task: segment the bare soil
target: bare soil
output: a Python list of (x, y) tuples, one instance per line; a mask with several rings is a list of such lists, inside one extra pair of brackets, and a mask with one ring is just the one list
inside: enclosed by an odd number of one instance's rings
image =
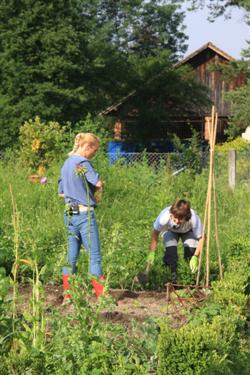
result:
[[(170, 317), (173, 326), (178, 327), (186, 323), (186, 313), (196, 307), (199, 302), (194, 298), (187, 295), (187, 293), (183, 299), (183, 290), (180, 296), (178, 291), (172, 292), (168, 300), (166, 292), (146, 291), (135, 291), (116, 289), (111, 289), (110, 294), (116, 302), (116, 305), (110, 311), (104, 310), (101, 314), (101, 318), (106, 321), (112, 322), (116, 324), (121, 324), (130, 325), (132, 320), (134, 320), (142, 323), (149, 318), (166, 317)], [(49, 284), (45, 286), (45, 307), (48, 314), (50, 310), (56, 308), (64, 314), (66, 314), (73, 311), (73, 305), (62, 306), (63, 296), (63, 291), (61, 286)], [(19, 312), (24, 311), (28, 306), (32, 291), (30, 285), (24, 285), (19, 288), (20, 301), (19, 302)], [(93, 304), (97, 302), (97, 298), (93, 295), (90, 300)]]

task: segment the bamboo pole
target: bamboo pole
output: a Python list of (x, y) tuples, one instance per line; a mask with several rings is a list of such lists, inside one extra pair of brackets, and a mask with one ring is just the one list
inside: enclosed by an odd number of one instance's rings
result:
[(214, 197), (214, 211), (215, 229), (215, 233), (217, 249), (218, 261), (219, 267), (219, 271), (220, 279), (222, 279), (223, 275), (221, 258), (220, 245), (218, 229), (218, 223), (217, 206), (216, 198), (215, 181), (215, 177), (213, 174), (213, 190), (214, 194), (213, 199)]
[[(199, 258), (199, 262), (197, 275), (196, 280), (196, 286), (198, 286), (200, 281), (200, 277), (202, 261), (202, 258), (204, 246), (207, 239), (205, 235), (208, 217), (208, 210), (209, 192), (209, 188), (207, 188), (206, 200), (205, 205), (203, 223), (203, 233), (201, 247)], [(210, 140), (211, 130), (209, 126), (208, 130), (209, 136), (209, 143), (210, 145)], [(209, 186), (209, 181), (208, 184)]]
[(211, 209), (212, 189), (212, 185), (213, 167), (214, 145), (214, 111), (215, 109), (213, 105), (212, 110), (212, 120), (211, 125), (210, 140), (209, 138), (210, 144), (210, 157), (209, 170), (208, 191), (208, 206), (207, 210), (208, 220), (207, 226), (206, 249), (206, 281), (205, 286), (207, 287), (209, 286), (210, 270), (210, 249), (211, 227)]
[(200, 285), (199, 284), (201, 268), (202, 260), (202, 256), (204, 247), (205, 239), (205, 231), (207, 219), (207, 215), (208, 199), (208, 190), (207, 192), (206, 201), (205, 205), (205, 209), (203, 221), (203, 233), (201, 247), (199, 258), (199, 262), (197, 275), (196, 280), (196, 286)]
[(215, 108), (213, 105), (212, 109), (211, 124), (208, 129), (209, 137), (210, 154), (209, 167), (209, 173), (207, 191), (205, 207), (204, 218), (203, 224), (204, 228), (201, 247), (197, 276), (196, 281), (196, 286), (199, 286), (202, 258), (203, 250), (206, 244), (206, 262), (205, 269), (206, 267), (205, 280), (205, 286), (209, 288), (210, 270), (210, 254), (211, 232), (212, 201), (213, 201), (214, 217), (214, 224), (218, 258), (220, 279), (222, 276), (222, 268), (219, 237), (218, 228), (217, 201), (216, 203), (215, 175), (214, 170), (214, 155), (216, 139), (217, 132), (218, 118), (218, 113), (215, 114)]
[(218, 113), (216, 113), (215, 116), (214, 132), (213, 137), (213, 150), (214, 152), (216, 141), (217, 130), (218, 122)]
[[(220, 247), (219, 235), (218, 228), (218, 219), (217, 206), (216, 193), (215, 178), (214, 169), (213, 172), (213, 191), (214, 211), (214, 215), (215, 233), (217, 249), (218, 260), (219, 270), (220, 279), (222, 279), (223, 275), (222, 268), (221, 256)], [(215, 124), (214, 141), (213, 139), (214, 147), (215, 147), (217, 131), (218, 119), (218, 115), (216, 112)]]

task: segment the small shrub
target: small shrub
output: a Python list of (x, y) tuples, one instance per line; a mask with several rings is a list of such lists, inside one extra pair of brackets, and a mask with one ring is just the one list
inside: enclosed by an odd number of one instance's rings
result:
[(171, 157), (172, 162), (177, 168), (184, 167), (190, 171), (194, 173), (201, 173), (204, 163), (203, 147), (200, 135), (196, 130), (192, 129), (192, 134), (191, 138), (186, 141), (189, 143), (184, 143), (175, 135), (173, 138), (173, 142), (175, 151)]
[(40, 174), (43, 174), (43, 169), (49, 166), (54, 160), (59, 158), (64, 149), (65, 139), (65, 129), (59, 125), (59, 123), (50, 121), (50, 122), (44, 124), (38, 116), (33, 120), (26, 121), (20, 129), (20, 136), (19, 138), (21, 147), (20, 154), (20, 158), (22, 163)]
[(250, 151), (250, 142), (246, 141), (245, 139), (241, 137), (238, 137), (233, 140), (228, 141), (220, 145), (217, 145), (216, 147), (216, 151), (221, 152), (227, 152), (231, 149), (235, 149), (237, 151)]
[(206, 323), (194, 327), (190, 324), (179, 329), (171, 329), (166, 325), (161, 325), (161, 332), (158, 344), (159, 360), (158, 375), (171, 375), (175, 374), (190, 375), (211, 375), (220, 374), (222, 375), (226, 373), (227, 355), (229, 343), (228, 340), (234, 335), (234, 326), (232, 321), (225, 325), (225, 320), (221, 317), (216, 317), (212, 324)]
[[(210, 298), (203, 308), (199, 311), (193, 312), (193, 316), (191, 316), (190, 323), (178, 329), (174, 329), (169, 326), (168, 322), (164, 321), (160, 323), (161, 330), (158, 343), (158, 354), (159, 358), (158, 375), (171, 375), (175, 374), (190, 375), (205, 375), (244, 374), (249, 374), (249, 354), (245, 338), (245, 317), (244, 315), (247, 302), (247, 298), (245, 292), (249, 274), (248, 262), (243, 257), (240, 259), (233, 259), (228, 271), (225, 275), (223, 280), (213, 283), (213, 290)], [(234, 272), (236, 268), (242, 271), (239, 274)]]

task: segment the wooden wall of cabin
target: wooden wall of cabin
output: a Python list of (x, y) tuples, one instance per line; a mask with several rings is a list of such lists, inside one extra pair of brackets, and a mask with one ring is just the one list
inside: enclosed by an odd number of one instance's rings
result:
[[(159, 140), (169, 140), (174, 133), (181, 139), (186, 139), (192, 137), (192, 128), (196, 130), (199, 133), (202, 140), (209, 140), (209, 128), (211, 125), (211, 116), (205, 116), (203, 117), (195, 117), (188, 119), (178, 119), (176, 118), (171, 121), (167, 122), (162, 122), (159, 124), (153, 124), (150, 130), (147, 134), (139, 129), (136, 129), (137, 125), (135, 121), (130, 120), (123, 122), (121, 120), (117, 120), (114, 125), (114, 140), (119, 140), (134, 142), (138, 142), (145, 141), (147, 142)], [(226, 139), (225, 138), (224, 131), (227, 125), (228, 121), (227, 117), (218, 117), (217, 134), (217, 142), (220, 142)]]
[(192, 59), (189, 63), (194, 69), (196, 72), (198, 79), (208, 88), (208, 92), (212, 102), (215, 106), (219, 116), (224, 117), (230, 115), (231, 111), (229, 103), (225, 101), (225, 93), (234, 89), (241, 86), (244, 82), (244, 76), (239, 76), (234, 79), (229, 83), (222, 79), (221, 73), (217, 71), (210, 71), (212, 64), (217, 63), (226, 63), (229, 61), (217, 54), (213, 51), (209, 50), (205, 50), (205, 51)]
[(138, 128), (137, 122), (133, 120), (129, 120), (122, 122), (120, 120), (115, 122), (114, 129), (114, 139), (120, 140), (131, 141), (143, 141), (160, 140), (169, 139), (175, 133), (179, 138), (184, 139), (192, 137), (192, 128), (195, 129), (203, 138), (203, 117), (196, 117), (191, 119), (186, 120), (182, 118), (178, 119), (176, 118), (172, 120), (167, 122), (163, 121), (157, 124), (155, 122), (151, 127), (147, 127), (147, 129), (143, 129), (142, 127)]

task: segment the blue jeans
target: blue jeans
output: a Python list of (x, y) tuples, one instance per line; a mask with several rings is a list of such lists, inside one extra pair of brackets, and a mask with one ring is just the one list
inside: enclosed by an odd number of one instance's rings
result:
[[(71, 266), (71, 270), (69, 271), (68, 267), (63, 267), (63, 274), (66, 275), (75, 273), (76, 269), (76, 265), (80, 250), (81, 244), (82, 244), (90, 255), (90, 274), (97, 276), (102, 276), (101, 261), (101, 254), (99, 234), (98, 227), (95, 216), (94, 211), (88, 212), (81, 212), (77, 215), (68, 216), (64, 213), (64, 222), (68, 230), (68, 252), (66, 260)], [(89, 222), (89, 214), (90, 216), (90, 225)]]

